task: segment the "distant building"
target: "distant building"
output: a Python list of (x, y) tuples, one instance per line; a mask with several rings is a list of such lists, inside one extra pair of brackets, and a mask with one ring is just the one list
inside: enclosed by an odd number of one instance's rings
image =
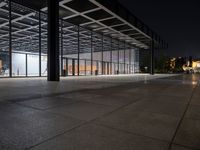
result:
[(173, 69), (175, 68), (176, 62), (176, 58), (170, 58), (170, 68)]
[(187, 63), (183, 65), (183, 70), (186, 72), (196, 73), (200, 73), (200, 59), (195, 59), (197, 60), (192, 60), (192, 62), (190, 63), (187, 62)]
[(186, 57), (171, 57), (173, 58), (169, 58), (170, 71), (175, 72), (183, 72), (184, 71), (183, 68), (184, 64), (185, 65), (187, 61)]

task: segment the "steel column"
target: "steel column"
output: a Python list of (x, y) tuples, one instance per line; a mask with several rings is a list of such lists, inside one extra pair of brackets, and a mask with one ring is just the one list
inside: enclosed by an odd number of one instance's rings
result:
[(26, 78), (28, 75), (28, 58), (27, 54), (25, 54), (25, 58), (26, 64), (25, 63), (26, 67), (25, 65), (26, 69)]
[(68, 76), (69, 75), (68, 70), (68, 58), (66, 58), (66, 76)]
[(61, 76), (64, 76), (64, 72), (62, 71), (64, 71), (63, 66), (63, 20), (61, 20), (61, 39), (60, 37), (61, 41)]
[(59, 1), (55, 0), (48, 0), (48, 81), (58, 81), (60, 80), (59, 69)]
[(117, 66), (118, 64), (117, 74), (119, 74), (119, 40), (118, 43), (118, 61), (117, 64), (118, 62)]
[(104, 67), (103, 62), (104, 59), (103, 58), (104, 44), (104, 37), (102, 33), (102, 49), (101, 53), (102, 55), (102, 59), (101, 63), (103, 64), (101, 64), (102, 70), (102, 76), (104, 73), (104, 69), (103, 65)]
[(75, 67), (76, 63), (75, 65), (75, 59), (72, 59), (72, 76), (75, 76), (76, 72), (75, 74), (76, 68), (75, 70), (76, 65)]
[(110, 56), (110, 74), (114, 73), (112, 71), (112, 36), (111, 38), (111, 45), (110, 49), (111, 47)]
[(11, 8), (12, 5), (11, 0), (8, 1), (9, 5), (9, 67), (10, 71), (9, 72), (9, 76), (12, 77), (12, 21), (11, 23), (12, 19), (12, 15), (11, 10), (12, 12), (12, 6)]
[(41, 77), (41, 12), (39, 12), (39, 77)]
[(87, 62), (88, 61), (84, 60), (84, 65), (85, 63), (84, 69), (85, 77), (87, 74), (86, 75), (87, 71), (86, 73), (87, 69)]
[(154, 60), (155, 62), (154, 58), (155, 60), (154, 56), (154, 52), (155, 48), (154, 40), (152, 40), (151, 45), (151, 67), (150, 74), (153, 75), (154, 75), (154, 68), (155, 66), (154, 65)]
[(91, 75), (93, 75), (93, 31), (91, 31)]
[(126, 63), (125, 58), (125, 54), (126, 46), (124, 41), (124, 74), (126, 74)]
[(78, 77), (80, 73), (79, 70), (80, 72), (80, 26), (78, 26), (77, 35), (78, 33), (78, 60), (77, 61), (78, 65), (77, 63), (78, 67), (77, 65)]
[(129, 49), (129, 74), (131, 74), (131, 57), (132, 59), (131, 54), (132, 49)]

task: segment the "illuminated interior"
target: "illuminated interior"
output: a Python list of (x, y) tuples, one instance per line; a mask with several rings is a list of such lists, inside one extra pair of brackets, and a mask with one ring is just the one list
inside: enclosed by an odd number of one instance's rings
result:
[[(84, 0), (84, 2), (79, 0), (64, 0), (59, 2), (60, 24), (60, 76), (83, 75), (97, 75), (132, 74), (139, 71), (139, 49), (148, 49), (151, 38), (146, 34), (135, 27), (131, 24), (108, 9), (95, 0)], [(47, 7), (40, 8), (40, 11), (30, 8), (18, 3), (18, 0), (10, 2), (6, 0), (0, 0), (0, 77), (14, 77), (43, 76), (47, 76), (47, 32)]]

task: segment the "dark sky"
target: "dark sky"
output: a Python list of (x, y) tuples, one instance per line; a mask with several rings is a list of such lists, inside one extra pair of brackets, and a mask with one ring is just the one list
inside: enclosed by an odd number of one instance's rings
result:
[(138, 17), (146, 24), (155, 31), (165, 40), (169, 43), (169, 49), (165, 53), (171, 56), (191, 56), (200, 57), (200, 7), (199, 0), (119, 0), (121, 3)]

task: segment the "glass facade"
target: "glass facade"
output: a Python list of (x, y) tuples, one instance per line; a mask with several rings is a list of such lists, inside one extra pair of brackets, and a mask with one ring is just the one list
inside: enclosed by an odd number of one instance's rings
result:
[[(0, 77), (24, 77), (47, 76), (47, 25), (47, 12), (45, 11), (39, 12), (18, 4), (11, 2), (0, 0), (0, 11), (1, 15), (0, 20)], [(60, 74), (63, 76), (70, 76), (101, 75), (128, 74), (132, 74), (139, 71), (139, 57), (138, 50), (128, 43), (101, 33), (90, 30), (83, 27), (75, 25), (64, 20), (60, 20)]]
[(0, 19), (0, 46), (1, 44), (0, 49), (0, 77), (8, 77), (10, 73), (10, 56), (10, 45), (9, 47), (10, 40), (9, 42), (10, 37), (9, 26), (10, 28), (9, 17), (10, 19), (9, 8), (9, 3), (2, 0), (0, 0), (1, 8), (4, 10), (0, 12), (3, 17), (4, 18)]

